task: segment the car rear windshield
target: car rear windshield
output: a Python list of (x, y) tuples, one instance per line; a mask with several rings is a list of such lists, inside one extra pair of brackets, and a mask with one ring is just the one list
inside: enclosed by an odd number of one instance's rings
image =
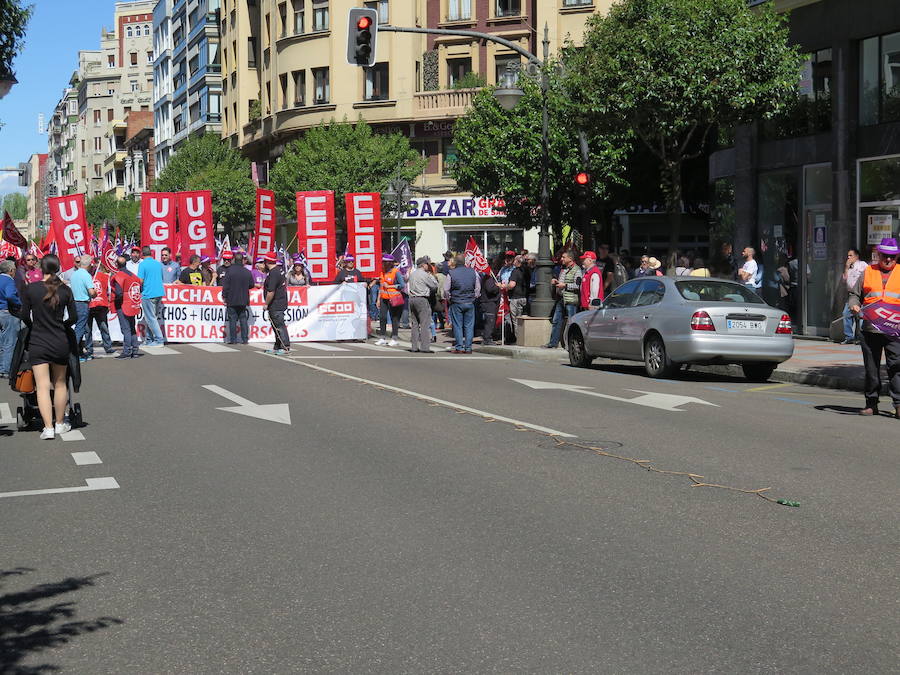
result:
[(767, 304), (752, 289), (736, 283), (726, 282), (715, 282), (707, 280), (700, 279), (687, 281), (677, 281), (675, 285), (679, 292), (686, 300), (706, 302), (726, 302), (760, 304)]

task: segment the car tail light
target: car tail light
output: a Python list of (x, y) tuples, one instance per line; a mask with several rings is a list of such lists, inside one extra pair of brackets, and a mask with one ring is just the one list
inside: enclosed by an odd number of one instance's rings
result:
[(776, 329), (776, 334), (792, 334), (792, 325), (791, 320), (789, 315), (783, 314)]
[(699, 331), (716, 331), (713, 322), (709, 314), (705, 311), (696, 311), (691, 318), (691, 329)]

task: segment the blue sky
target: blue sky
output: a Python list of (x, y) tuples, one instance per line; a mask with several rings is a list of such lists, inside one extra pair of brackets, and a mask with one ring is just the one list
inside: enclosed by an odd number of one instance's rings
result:
[[(114, 0), (29, 0), (34, 6), (34, 13), (28, 27), (24, 50), (16, 59), (13, 66), (19, 82), (0, 103), (0, 120), (5, 124), (0, 130), (0, 166), (7, 167), (26, 161), (33, 152), (47, 152), (47, 136), (37, 133), (39, 113), (44, 112), (45, 125), (69, 78), (77, 65), (77, 52), (81, 49), (98, 49), (101, 27), (113, 28)], [(25, 191), (18, 187), (16, 174), (0, 173), (0, 196), (12, 191)]]

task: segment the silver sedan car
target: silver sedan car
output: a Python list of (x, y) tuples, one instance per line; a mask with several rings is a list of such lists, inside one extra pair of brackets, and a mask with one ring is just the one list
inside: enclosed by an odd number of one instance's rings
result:
[(766, 381), (778, 365), (793, 355), (793, 338), (790, 317), (781, 310), (771, 307), (751, 289), (735, 282), (710, 278), (688, 277), (644, 277), (628, 281), (613, 292), (604, 301), (594, 300), (590, 309), (577, 313), (570, 321), (566, 334), (570, 361), (573, 366), (588, 367), (595, 357), (643, 361), (648, 375), (654, 378), (671, 377), (684, 364), (740, 364), (746, 377), (752, 381)]

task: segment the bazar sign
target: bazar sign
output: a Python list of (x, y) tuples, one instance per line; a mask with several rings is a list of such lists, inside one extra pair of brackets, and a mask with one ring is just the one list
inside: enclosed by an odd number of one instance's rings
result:
[(500, 218), (506, 216), (503, 210), (505, 202), (501, 199), (492, 199), (480, 197), (451, 197), (447, 198), (411, 198), (404, 218), (462, 218), (479, 217)]

